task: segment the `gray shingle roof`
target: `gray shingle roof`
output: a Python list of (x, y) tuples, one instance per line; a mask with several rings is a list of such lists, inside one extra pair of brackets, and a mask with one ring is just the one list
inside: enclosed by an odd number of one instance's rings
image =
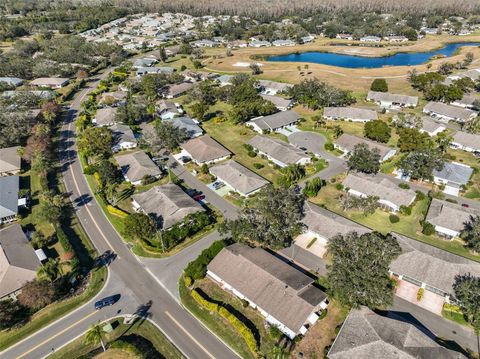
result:
[(189, 214), (195, 213), (204, 210), (201, 206), (189, 196), (178, 186), (172, 183), (153, 187), (148, 191), (137, 194), (132, 197), (140, 206), (144, 212), (154, 218), (162, 229), (167, 229), (179, 222), (180, 222)]
[(432, 133), (441, 128), (445, 129), (445, 126), (437, 122), (432, 118), (428, 116), (424, 116), (420, 119), (422, 119), (422, 130), (426, 131), (427, 132)]
[(417, 106), (418, 102), (418, 96), (411, 96), (399, 94), (394, 94), (390, 93), (373, 91), (369, 91), (367, 95), (367, 100), (377, 102), (390, 102), (395, 104), (399, 104), (403, 106)]
[(13, 172), (19, 171), (21, 167), (21, 158), (18, 152), (19, 146), (4, 148), (0, 149), (0, 173), (4, 173)]
[(96, 124), (101, 126), (102, 125), (107, 125), (111, 124), (115, 122), (116, 114), (116, 109), (111, 107), (107, 107), (99, 109), (98, 109), (95, 115)]
[(0, 177), (0, 219), (6, 217), (18, 214), (18, 202), (19, 180), (19, 176), (6, 176)]
[(438, 102), (430, 102), (424, 107), (423, 111), (426, 113), (430, 113), (455, 119), (462, 121), (467, 121), (476, 115), (476, 112), (471, 110), (442, 103)]
[(403, 189), (393, 182), (382, 176), (373, 176), (356, 173), (349, 173), (343, 182), (344, 187), (354, 190), (366, 195), (377, 196), (382, 200), (388, 201), (399, 207), (403, 205), (407, 206), (411, 204), (416, 197), (416, 193), (410, 189)]
[(314, 280), (261, 248), (251, 248), (242, 244), (234, 244), (223, 249), (208, 265), (208, 269), (245, 296), (296, 333), (298, 332), (309, 316), (326, 297), (326, 294), (316, 287), (312, 288)]
[(459, 185), (463, 185), (467, 184), (473, 172), (473, 168), (465, 165), (452, 162), (446, 162), (442, 170), (440, 171), (434, 169), (433, 176)]
[(147, 175), (155, 176), (160, 176), (161, 172), (157, 165), (155, 164), (145, 152), (141, 151), (130, 153), (122, 155), (115, 156), (115, 159), (120, 167), (124, 176), (128, 178), (131, 182), (135, 182), (140, 181), (143, 177)]
[(176, 118), (162, 120), (162, 121), (171, 123), (174, 126), (181, 129), (184, 129), (190, 138), (198, 136), (202, 134), (203, 132), (202, 128), (194, 121), (189, 117), (174, 117)]
[(215, 176), (225, 182), (236, 190), (237, 190), (246, 195), (259, 189), (269, 183), (268, 181), (242, 165), (232, 160), (230, 160), (224, 163), (219, 164), (210, 168), (210, 172)]
[(156, 105), (160, 113), (165, 112), (167, 112), (180, 113), (177, 107), (174, 102), (162, 100), (159, 100)]
[(393, 233), (402, 249), (402, 254), (393, 261), (390, 266), (390, 270), (396, 274), (405, 275), (420, 281), (450, 294), (454, 293), (452, 286), (455, 280), (455, 276), (470, 273), (475, 276), (480, 276), (480, 264), (465, 258), (399, 234)]
[(200, 163), (212, 161), (231, 155), (231, 152), (224, 147), (209, 136), (205, 135), (190, 140), (182, 144), (181, 147), (185, 150), (191, 155), (194, 160)]
[(389, 358), (404, 359), (420, 358), (425, 359), (456, 359), (465, 358), (462, 354), (452, 351), (440, 346), (429, 336), (411, 324), (401, 320), (378, 315), (366, 307), (351, 310), (327, 356), (331, 359), (385, 359)]
[(387, 146), (380, 143), (363, 138), (344, 133), (337, 139), (334, 142), (336, 145), (350, 152), (352, 151), (357, 144), (363, 143), (367, 144), (370, 149), (376, 148), (379, 150), (382, 160), (393, 148)]
[(259, 85), (263, 88), (273, 89), (279, 92), (282, 92), (287, 89), (293, 87), (293, 85), (291, 84), (278, 82), (274, 81), (266, 80), (259, 80)]
[(131, 142), (136, 143), (136, 139), (133, 133), (133, 132), (128, 125), (125, 125), (117, 123), (110, 127), (110, 128), (112, 132), (113, 142), (114, 145), (117, 145), (123, 142)]
[(183, 82), (185, 83), (175, 84), (168, 87), (168, 95), (172, 96), (174, 97), (182, 94), (188, 91), (193, 88), (193, 84), (188, 82)]
[(329, 239), (339, 234), (344, 235), (350, 232), (355, 232), (361, 235), (365, 233), (371, 232), (371, 230), (359, 224), (326, 209), (315, 205), (307, 201), (304, 209), (305, 215), (302, 221), (306, 225), (309, 230), (318, 234), (327, 239)]
[(466, 223), (470, 222), (472, 216), (480, 216), (480, 210), (472, 208), (466, 208), (453, 203), (436, 199), (432, 199), (426, 218), (429, 223), (459, 232), (464, 229)]
[(266, 136), (257, 135), (251, 139), (248, 143), (258, 150), (283, 163), (288, 164), (293, 164), (305, 158), (310, 157), (302, 151), (292, 145), (280, 140)]
[(349, 107), (325, 107), (323, 116), (327, 118), (340, 119), (353, 119), (357, 120), (364, 121), (376, 120), (378, 117), (377, 112), (372, 110), (359, 108)]
[(453, 136), (453, 142), (478, 150), (480, 150), (480, 135), (467, 133), (468, 132), (457, 131)]
[(287, 108), (291, 106), (292, 102), (292, 100), (290, 99), (286, 99), (282, 97), (273, 95), (261, 94), (260, 96), (265, 100), (272, 102), (277, 108)]
[(285, 111), (281, 112), (278, 112), (274, 114), (260, 117), (252, 120), (247, 123), (253, 123), (257, 125), (260, 129), (265, 130), (275, 130), (282, 127), (296, 123), (300, 119), (300, 115), (294, 111)]
[(40, 264), (39, 260), (35, 254), (34, 250), (29, 243), (20, 225), (14, 224), (0, 230), (0, 298), (18, 290), (28, 281), (34, 279), (36, 275), (36, 270)]

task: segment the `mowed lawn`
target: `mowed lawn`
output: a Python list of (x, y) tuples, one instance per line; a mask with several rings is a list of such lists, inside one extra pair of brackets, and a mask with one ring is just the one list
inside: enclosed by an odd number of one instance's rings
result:
[(480, 159), (472, 154), (468, 152), (459, 150), (455, 150), (450, 148), (447, 152), (452, 156), (452, 161), (464, 164), (474, 168), (474, 173), (470, 179), (470, 183), (467, 188), (466, 192), (461, 194), (461, 195), (471, 199), (480, 199)]
[[(213, 119), (202, 123), (202, 126), (206, 133), (219, 142), (234, 154), (234, 159), (246, 167), (272, 182), (275, 182), (280, 176), (280, 172), (272, 167), (266, 159), (262, 159), (259, 155), (252, 157), (248, 156), (248, 151), (242, 146), (246, 143), (258, 133), (242, 125), (237, 125), (229, 120), (218, 120), (218, 118)], [(255, 169), (254, 164), (256, 163), (262, 164), (264, 167), (260, 169)]]

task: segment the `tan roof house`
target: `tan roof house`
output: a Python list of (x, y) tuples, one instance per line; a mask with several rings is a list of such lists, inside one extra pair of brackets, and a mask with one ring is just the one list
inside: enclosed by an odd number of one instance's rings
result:
[(0, 298), (10, 295), (15, 295), (23, 286), (27, 282), (36, 278), (36, 269), (40, 266), (40, 262), (37, 257), (33, 248), (29, 243), (19, 223), (11, 225), (0, 229)]
[(250, 306), (257, 309), (265, 319), (268, 324), (276, 327), (291, 339), (300, 334), (305, 334), (310, 326), (314, 324), (319, 319), (318, 313), (327, 307), (327, 295), (314, 285), (313, 279), (264, 250), (260, 248), (252, 248), (243, 244), (236, 243), (225, 248), (210, 262), (207, 268), (208, 277), (219, 283), (224, 290), (229, 290), (242, 300), (248, 301)]
[(13, 146), (15, 147), (1, 148), (0, 151), (0, 176), (4, 176), (13, 175), (17, 174), (21, 168), (21, 158), (19, 154), (18, 155), (19, 146)]
[(38, 78), (31, 81), (30, 84), (31, 86), (42, 87), (47, 87), (53, 89), (58, 89), (63, 87), (67, 85), (70, 79), (66, 78), (47, 77), (45, 78)]
[(266, 136), (257, 135), (247, 142), (261, 154), (266, 156), (272, 162), (281, 167), (285, 167), (291, 164), (300, 164), (304, 165), (310, 162), (311, 160), (310, 156), (305, 152), (290, 144), (278, 139)]
[(344, 133), (338, 138), (334, 142), (335, 148), (339, 149), (344, 152), (343, 156), (347, 156), (354, 149), (356, 145), (363, 143), (367, 144), (367, 145), (371, 151), (374, 147), (378, 149), (380, 153), (380, 161), (382, 162), (387, 160), (396, 154), (396, 150), (383, 144), (363, 138)]
[(135, 185), (141, 185), (142, 179), (146, 176), (151, 176), (156, 178), (160, 177), (162, 173), (158, 166), (154, 163), (146, 153), (142, 151), (136, 151), (138, 152), (129, 153), (115, 156), (115, 159), (120, 167), (125, 180)]
[(92, 123), (98, 126), (111, 126), (115, 124), (116, 114), (117, 111), (116, 108), (108, 107), (104, 107), (106, 108), (101, 108), (97, 110), (95, 115), (93, 119), (92, 118)]
[(232, 153), (208, 135), (204, 135), (192, 139), (182, 144), (181, 147), (192, 160), (198, 164), (202, 164), (204, 163), (209, 164), (217, 162), (226, 159), (230, 157)]
[(376, 111), (368, 109), (357, 108), (351, 107), (324, 107), (323, 117), (329, 120), (343, 120), (357, 122), (366, 122), (378, 119), (378, 116)]
[(451, 147), (460, 149), (465, 151), (472, 152), (476, 152), (476, 153), (480, 152), (480, 135), (476, 134), (473, 134), (461, 131), (457, 131), (453, 136), (453, 139), (451, 143)]

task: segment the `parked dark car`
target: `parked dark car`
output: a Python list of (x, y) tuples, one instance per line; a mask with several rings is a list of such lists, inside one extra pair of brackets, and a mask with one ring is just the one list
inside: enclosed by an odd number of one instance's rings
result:
[(464, 203), (461, 205), (461, 206), (465, 208), (469, 208), (469, 205)]
[(196, 201), (200, 201), (204, 199), (205, 199), (205, 195), (198, 193), (200, 194), (195, 194), (193, 197), (194, 200)]
[(120, 296), (114, 296), (116, 295), (112, 296), (106, 297), (96, 302), (94, 306), (96, 310), (102, 309), (102, 308), (106, 306), (110, 306), (114, 304), (118, 299), (116, 298)]

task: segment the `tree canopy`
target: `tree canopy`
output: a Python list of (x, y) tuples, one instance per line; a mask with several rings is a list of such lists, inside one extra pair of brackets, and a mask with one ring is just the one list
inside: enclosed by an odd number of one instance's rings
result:
[(399, 167), (403, 173), (405, 175), (409, 176), (413, 179), (424, 180), (431, 180), (433, 176), (433, 169), (439, 170), (439, 171), (443, 169), (444, 163), (442, 156), (438, 151), (434, 150), (421, 150), (411, 152), (403, 158), (400, 162)]
[(165, 148), (171, 151), (177, 148), (180, 144), (188, 139), (188, 136), (185, 130), (181, 128), (175, 126), (171, 123), (164, 121), (156, 121), (154, 124), (155, 133), (151, 141), (152, 145), (158, 149)]
[(113, 140), (112, 133), (107, 127), (87, 127), (80, 135), (77, 143), (79, 151), (90, 157), (90, 156), (97, 157), (109, 157), (112, 152), (112, 148), (111, 150)]
[(393, 284), (388, 272), (390, 264), (401, 252), (401, 248), (395, 238), (389, 234), (385, 236), (376, 232), (359, 235), (355, 232), (351, 232), (345, 235), (338, 235), (330, 239), (327, 246), (329, 253), (332, 257), (332, 264), (328, 268), (328, 278), (335, 295), (342, 303), (354, 307), (365, 305), (372, 309), (389, 307), (393, 300)]
[(370, 88), (372, 91), (383, 92), (388, 92), (388, 85), (385, 79), (384, 79), (376, 78), (378, 79), (374, 79), (372, 83)]
[(466, 319), (473, 327), (476, 334), (480, 335), (480, 277), (475, 277), (469, 274), (464, 274), (466, 275), (457, 276), (453, 286), (455, 297)]
[(367, 138), (380, 142), (384, 143), (388, 142), (391, 136), (391, 129), (388, 124), (381, 120), (374, 120), (366, 123), (364, 129), (364, 133)]
[(427, 149), (432, 148), (432, 141), (430, 137), (427, 133), (421, 133), (418, 129), (414, 128), (402, 128), (398, 130), (399, 136), (398, 142), (397, 146), (398, 146), (401, 152), (407, 152), (423, 150)]
[(276, 188), (271, 185), (267, 185), (259, 191), (254, 202), (247, 203), (241, 211), (239, 218), (235, 220), (227, 220), (221, 227), (221, 233), (230, 233), (234, 241), (244, 242), (257, 243), (275, 248), (280, 248), (289, 246), (295, 236), (301, 232), (303, 225), (301, 221), (304, 215), (303, 211), (304, 197), (297, 189), (284, 187)]
[(370, 149), (367, 144), (363, 143), (355, 145), (353, 150), (348, 156), (347, 164), (350, 169), (356, 171), (371, 174), (375, 174), (379, 172), (380, 166), (380, 161), (381, 157), (378, 148)]
[(466, 223), (464, 228), (461, 232), (460, 237), (466, 242), (466, 247), (475, 252), (480, 253), (480, 216), (471, 216), (470, 221)]

